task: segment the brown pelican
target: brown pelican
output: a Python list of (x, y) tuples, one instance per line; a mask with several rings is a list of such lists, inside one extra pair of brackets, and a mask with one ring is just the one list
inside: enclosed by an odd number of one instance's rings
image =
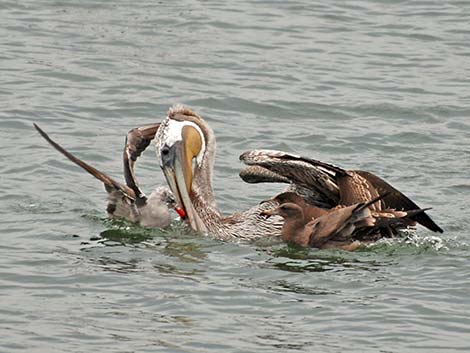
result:
[[(371, 212), (371, 215), (374, 219), (374, 228), (367, 231), (368, 238), (372, 241), (372, 236), (376, 240), (382, 236), (386, 237), (398, 234), (399, 230), (417, 224), (413, 218), (429, 209), (417, 209), (406, 211), (398, 211), (394, 209), (377, 209), (378, 204), (381, 208), (382, 203), (377, 203), (385, 198), (391, 193), (387, 193), (377, 197), (371, 201), (366, 203), (367, 207)], [(302, 217), (307, 222), (326, 215), (341, 208), (347, 207), (346, 203), (338, 205), (332, 208), (324, 208), (308, 204), (298, 193), (288, 191), (279, 194), (270, 200), (276, 201), (279, 205), (286, 204), (294, 204), (301, 209)], [(361, 232), (358, 236), (363, 236), (365, 232)]]
[[(157, 156), (168, 183), (179, 204), (184, 210), (191, 228), (196, 231), (210, 234), (219, 239), (239, 238), (250, 239), (266, 236), (280, 236), (283, 220), (276, 216), (266, 220), (261, 214), (264, 210), (271, 209), (279, 204), (274, 201), (265, 202), (247, 211), (226, 217), (221, 214), (217, 207), (212, 187), (212, 173), (214, 164), (216, 144), (213, 131), (204, 120), (190, 109), (180, 106), (170, 108), (167, 116), (156, 133), (155, 140)], [(241, 175), (249, 175), (249, 182), (270, 181), (291, 183), (291, 189), (306, 197), (306, 202), (323, 207), (332, 208), (342, 203), (346, 205), (371, 201), (380, 194), (388, 194), (383, 200), (375, 202), (374, 207), (380, 209), (383, 202), (385, 208), (411, 210), (420, 209), (411, 200), (384, 181), (371, 173), (359, 171), (348, 171), (317, 161), (276, 151), (251, 151), (243, 154), (239, 159), (250, 166)], [(424, 212), (415, 217), (416, 221), (433, 230), (442, 231)], [(349, 181), (350, 176), (354, 181)]]
[(108, 198), (107, 213), (110, 218), (123, 218), (142, 226), (162, 228), (169, 226), (171, 222), (171, 216), (169, 211), (169, 207), (175, 207), (175, 200), (170, 190), (166, 187), (158, 187), (147, 197), (140, 189), (135, 180), (133, 169), (135, 160), (150, 142), (147, 137), (148, 133), (153, 137), (158, 126), (156, 125), (131, 130), (128, 135), (126, 141), (126, 146), (124, 152), (124, 174), (128, 185), (123, 185), (112, 178), (81, 160), (70, 153), (50, 138), (38, 125), (34, 123), (34, 126), (41, 135), (47, 141), (56, 149), (70, 160), (85, 170), (103, 183), (108, 194)]
[(305, 247), (328, 248), (340, 248), (346, 250), (354, 250), (363, 243), (370, 243), (383, 236), (382, 229), (389, 227), (403, 228), (409, 226), (409, 218), (426, 210), (400, 211), (375, 211), (370, 208), (374, 203), (383, 199), (386, 195), (380, 196), (366, 203), (357, 203), (350, 206), (339, 206), (328, 210), (309, 205), (297, 194), (291, 192), (287, 192), (274, 197), (281, 204), (276, 208), (262, 212), (265, 216), (278, 215), (283, 217), (285, 221), (281, 233), (284, 241)]
[(275, 209), (262, 212), (267, 216), (276, 215), (283, 217), (285, 221), (281, 232), (283, 241), (304, 247), (313, 247), (322, 249), (327, 248), (340, 248), (346, 250), (354, 250), (362, 244), (352, 236), (354, 232), (356, 234), (360, 231), (371, 229), (375, 226), (375, 220), (369, 208), (369, 204), (360, 203), (345, 207), (335, 209), (318, 217), (308, 220), (304, 213), (305, 209), (294, 203), (283, 203)]

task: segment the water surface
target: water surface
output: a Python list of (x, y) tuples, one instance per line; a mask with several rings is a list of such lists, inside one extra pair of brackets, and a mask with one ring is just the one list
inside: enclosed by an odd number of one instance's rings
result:
[[(449, 352), (470, 350), (470, 281), (469, 228), (470, 76), (470, 3), (459, 1), (350, 1), (334, 4), (328, 1), (141, 1), (7, 1), (0, 3), (0, 98), (0, 172), (2, 176), (0, 268), (0, 351), (9, 352), (253, 352), (294, 351), (315, 352)], [(219, 143), (214, 181), (219, 207), (226, 213), (250, 207), (276, 192), (281, 187), (246, 185), (238, 178), (238, 155), (248, 149), (267, 148), (291, 151), (349, 168), (367, 169), (385, 178), (424, 207), (433, 206), (431, 214), (446, 232), (438, 236), (421, 227), (413, 238), (381, 243), (354, 253), (292, 249), (280, 243), (230, 244), (193, 234), (177, 223), (167, 231), (149, 230), (104, 220), (105, 195), (101, 185), (50, 148), (32, 128), (34, 121), (80, 157), (116, 178), (121, 176), (121, 151), (127, 130), (162, 119), (170, 105), (180, 102), (190, 106), (213, 126)], [(153, 153), (149, 150), (139, 163), (138, 176), (147, 191), (164, 181)]]

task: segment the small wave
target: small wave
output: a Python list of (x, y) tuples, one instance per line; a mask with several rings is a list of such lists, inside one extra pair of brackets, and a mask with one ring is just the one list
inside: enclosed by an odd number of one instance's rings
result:
[(413, 230), (410, 230), (402, 232), (402, 237), (396, 238), (385, 238), (380, 240), (373, 244), (368, 245), (363, 251), (369, 251), (389, 254), (406, 253), (410, 252), (414, 254), (418, 253), (446, 251), (453, 247), (445, 240), (438, 236), (432, 235), (422, 235), (417, 233)]

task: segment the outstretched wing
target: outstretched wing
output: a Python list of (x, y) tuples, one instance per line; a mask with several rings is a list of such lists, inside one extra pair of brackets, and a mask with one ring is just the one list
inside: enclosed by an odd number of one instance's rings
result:
[(109, 176), (76, 157), (50, 138), (46, 132), (41, 129), (38, 125), (34, 123), (34, 126), (44, 139), (49, 142), (52, 146), (70, 160), (85, 170), (103, 183), (109, 193), (108, 189), (117, 190), (123, 193), (123, 195), (133, 200), (135, 197), (134, 192), (128, 187), (118, 182)]
[[(356, 170), (347, 170), (313, 159), (285, 154), (283, 158), (296, 159), (310, 164), (335, 175), (335, 180), (340, 190), (340, 203), (348, 205), (359, 202), (367, 202), (381, 195), (387, 195), (380, 200), (384, 208), (408, 211), (422, 209), (405, 195), (384, 180), (372, 173), (366, 171)], [(443, 233), (443, 231), (423, 210), (410, 218), (432, 231)]]
[[(388, 195), (371, 207), (372, 210), (391, 209), (409, 211), (421, 208), (405, 195), (377, 176), (369, 172), (357, 170), (346, 170), (330, 164), (313, 159), (278, 151), (264, 150), (247, 151), (240, 156), (240, 160), (249, 166), (240, 173), (241, 178), (248, 182), (278, 182), (286, 179), (292, 184), (291, 189), (298, 193), (310, 203), (318, 205), (326, 204), (333, 207), (339, 204), (344, 205), (350, 205), (360, 202), (368, 202), (376, 198), (380, 195)], [(410, 218), (431, 230), (437, 232), (444, 232), (423, 210)], [(255, 165), (258, 169), (248, 169)]]
[(245, 152), (240, 156), (240, 160), (249, 166), (241, 171), (240, 175), (243, 180), (250, 183), (267, 182), (279, 182), (290, 183), (292, 191), (301, 190), (301, 196), (305, 197), (309, 203), (322, 206), (328, 205), (331, 207), (337, 206), (339, 199), (339, 190), (335, 178), (335, 172), (324, 167), (329, 165), (319, 162), (315, 165), (308, 159), (295, 155), (279, 151), (267, 150), (255, 150)]
[(85, 170), (103, 183), (108, 194), (108, 205), (107, 210), (110, 216), (117, 216), (132, 219), (135, 212), (134, 208), (135, 194), (131, 188), (118, 182), (111, 177), (78, 158), (66, 150), (56, 142), (49, 137), (47, 133), (40, 128), (37, 124), (33, 124), (36, 129), (47, 142), (71, 161)]
[(146, 126), (135, 128), (129, 131), (127, 135), (123, 155), (123, 162), (124, 174), (127, 186), (132, 189), (136, 196), (136, 203), (139, 207), (147, 202), (147, 198), (140, 188), (136, 178), (134, 170), (137, 159), (149, 145), (154, 138), (157, 131), (161, 123), (157, 123)]
[(289, 184), (292, 182), (287, 178), (258, 165), (252, 165), (254, 166), (249, 166), (242, 169), (239, 174), (240, 178), (244, 181), (248, 183), (285, 183)]
[[(325, 179), (329, 182), (327, 186), (332, 184), (336, 187), (339, 196), (336, 202), (333, 206), (339, 205), (348, 206), (358, 203), (370, 201), (377, 198), (380, 194), (371, 184), (369, 181), (353, 171), (349, 171), (333, 165), (314, 159), (281, 152), (276, 152), (272, 151), (270, 155), (278, 155), (283, 162), (289, 164), (289, 169), (296, 165), (302, 166), (302, 173), (298, 173), (295, 168), (288, 173), (295, 173), (294, 178), (290, 178), (300, 192), (308, 188), (318, 193), (324, 189)], [(370, 205), (371, 209), (381, 210), (381, 201), (377, 201), (375, 205)], [(310, 179), (305, 178), (305, 170), (308, 170), (308, 173), (314, 177)]]

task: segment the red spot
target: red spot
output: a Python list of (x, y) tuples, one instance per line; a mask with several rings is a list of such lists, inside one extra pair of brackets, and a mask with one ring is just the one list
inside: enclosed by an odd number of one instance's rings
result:
[(185, 219), (186, 218), (186, 214), (185, 210), (179, 207), (175, 207), (175, 211), (177, 212), (181, 219)]

